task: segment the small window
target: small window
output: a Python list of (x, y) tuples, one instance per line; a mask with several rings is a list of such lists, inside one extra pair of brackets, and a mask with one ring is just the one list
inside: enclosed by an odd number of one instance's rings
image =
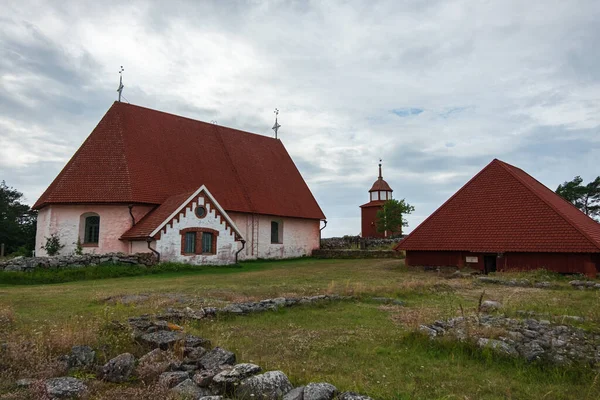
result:
[(271, 243), (276, 244), (281, 244), (283, 241), (283, 225), (281, 221), (271, 221)]
[(208, 232), (202, 232), (202, 253), (213, 253), (213, 234)]
[(196, 232), (186, 232), (185, 234), (184, 253), (190, 254), (194, 254), (196, 251)]
[(85, 225), (84, 244), (97, 244), (99, 240), (99, 234), (100, 216), (88, 216), (85, 220)]
[(207, 212), (205, 207), (203, 206), (197, 206), (195, 210), (195, 215), (199, 218), (203, 218), (205, 217)]

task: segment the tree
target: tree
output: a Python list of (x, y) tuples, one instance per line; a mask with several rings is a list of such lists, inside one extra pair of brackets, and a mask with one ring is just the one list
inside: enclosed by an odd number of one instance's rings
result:
[(37, 212), (33, 210), (27, 205), (20, 202), (24, 195), (10, 186), (9, 188), (3, 180), (0, 184), (0, 244), (5, 243), (5, 250), (6, 254), (17, 252), (23, 255), (29, 255), (31, 251), (35, 249), (35, 239)]
[(402, 233), (402, 227), (408, 227), (408, 221), (403, 217), (411, 213), (416, 209), (411, 204), (406, 203), (404, 199), (400, 200), (391, 199), (386, 201), (377, 213), (376, 227), (378, 232), (382, 233), (387, 231), (392, 235)]
[(583, 185), (583, 180), (580, 176), (576, 176), (572, 181), (565, 182), (556, 188), (556, 193), (574, 205), (588, 216), (598, 219), (600, 216), (600, 176), (586, 185)]

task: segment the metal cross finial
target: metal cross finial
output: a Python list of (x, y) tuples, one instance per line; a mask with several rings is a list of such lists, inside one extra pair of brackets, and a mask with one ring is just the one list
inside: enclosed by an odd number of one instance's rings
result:
[(121, 101), (122, 93), (124, 86), (122, 83), (122, 74), (124, 70), (123, 66), (121, 66), (119, 71), (120, 79), (119, 88), (118, 86), (117, 92), (119, 93), (118, 100), (120, 103)]
[(276, 108), (274, 111), (276, 118), (274, 126), (272, 128), (275, 132), (275, 137), (277, 140), (278, 134), (278, 130), (281, 126), (278, 122), (278, 118), (279, 110)]
[(381, 162), (382, 164), (382, 159), (379, 159), (379, 177), (377, 178), (382, 179), (382, 172), (381, 168), (382, 166)]

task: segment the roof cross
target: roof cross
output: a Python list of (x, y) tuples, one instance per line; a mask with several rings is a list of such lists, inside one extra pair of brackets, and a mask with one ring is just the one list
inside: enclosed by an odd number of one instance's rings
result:
[(121, 66), (119, 71), (120, 79), (119, 88), (118, 86), (117, 92), (119, 93), (118, 97), (118, 101), (121, 102), (122, 92), (124, 88), (124, 86), (122, 82), (122, 73), (124, 70), (123, 66)]
[(275, 132), (275, 137), (277, 140), (278, 136), (278, 130), (281, 126), (278, 122), (278, 118), (279, 110), (276, 108), (274, 112), (276, 116), (275, 123), (273, 127), (272, 128)]

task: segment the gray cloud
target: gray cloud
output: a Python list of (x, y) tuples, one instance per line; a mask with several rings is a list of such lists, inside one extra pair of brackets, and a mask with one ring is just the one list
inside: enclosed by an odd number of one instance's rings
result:
[(413, 228), (495, 156), (522, 168), (552, 188), (577, 174), (587, 179), (599, 174), (600, 89), (599, 54), (595, 48), (600, 39), (600, 2), (589, 0), (549, 4), (545, 1), (493, 1), (474, 3), (463, 0), (376, 2), (355, 0), (323, 2), (270, 1), (253, 3), (233, 1), (75, 2), (52, 3), (23, 1), (6, 5), (0, 13), (0, 173), (7, 183), (23, 191), (33, 203), (115, 100), (119, 65), (125, 65), (125, 99), (139, 105), (272, 136), (273, 108), (280, 108), (281, 138), (330, 220), (325, 235), (356, 234), (360, 229), (359, 205), (368, 200), (367, 192), (377, 175), (377, 159), (384, 158), (384, 176), (400, 197), (418, 207), (410, 222)]

